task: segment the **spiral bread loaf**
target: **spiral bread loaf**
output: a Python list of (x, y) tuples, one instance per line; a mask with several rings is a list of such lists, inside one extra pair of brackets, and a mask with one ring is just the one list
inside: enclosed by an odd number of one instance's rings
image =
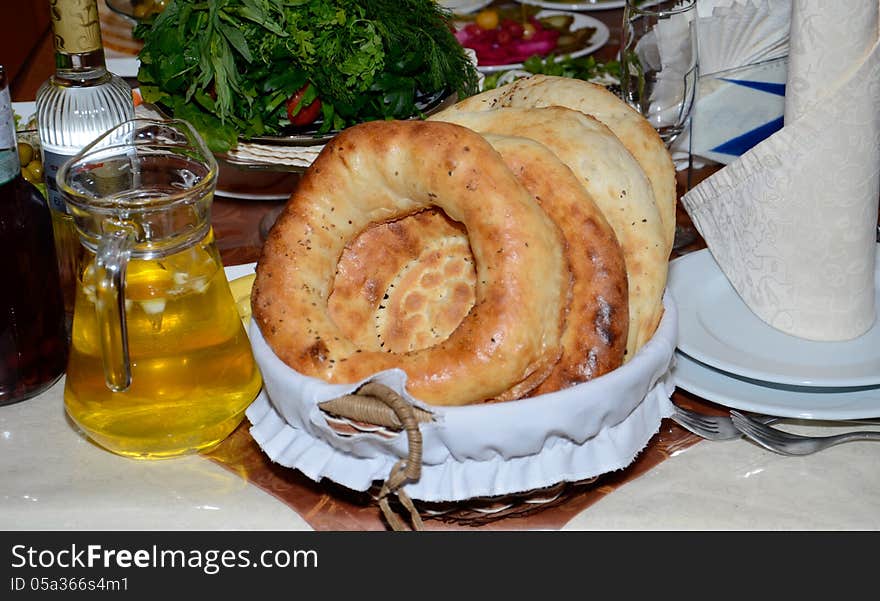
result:
[[(509, 400), (555, 392), (608, 373), (633, 356), (651, 338), (661, 317), (668, 256), (667, 227), (655, 192), (670, 174), (655, 161), (656, 182), (648, 177), (632, 147), (643, 146), (642, 161), (657, 151), (629, 112), (613, 106), (601, 93), (588, 92), (608, 104), (600, 111), (629, 142), (625, 143), (599, 119), (562, 106), (523, 108), (530, 98), (506, 94), (503, 108), (489, 108), (485, 102), (501, 103), (494, 91), (467, 100), (424, 121), (366, 123), (347, 129), (331, 141), (308, 170), (270, 232), (259, 261), (251, 300), (254, 319), (275, 354), (298, 372), (334, 383), (353, 383), (390, 367), (406, 371), (408, 392), (422, 401), (442, 406)], [(554, 91), (542, 80), (538, 89), (545, 96), (566, 99), (573, 87)]]

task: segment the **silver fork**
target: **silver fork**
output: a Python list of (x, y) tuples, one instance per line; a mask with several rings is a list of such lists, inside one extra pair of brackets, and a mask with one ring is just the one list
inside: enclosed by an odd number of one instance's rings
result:
[(829, 436), (804, 436), (786, 432), (770, 427), (751, 417), (731, 409), (731, 418), (733, 425), (749, 438), (764, 447), (779, 454), (794, 456), (808, 455), (838, 444), (852, 441), (865, 440), (880, 440), (880, 432), (874, 431), (855, 431)]
[[(743, 434), (733, 423), (729, 416), (718, 416), (705, 414), (686, 409), (677, 405), (673, 404), (674, 412), (671, 419), (686, 429), (703, 438), (714, 441), (729, 440), (741, 438)], [(781, 419), (773, 416), (760, 415), (755, 418), (763, 423), (772, 423)]]

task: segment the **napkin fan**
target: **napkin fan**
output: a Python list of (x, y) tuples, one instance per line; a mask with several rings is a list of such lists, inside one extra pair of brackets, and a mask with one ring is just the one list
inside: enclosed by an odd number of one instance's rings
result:
[(697, 5), (700, 70), (702, 75), (706, 75), (781, 58), (788, 54), (791, 0), (700, 0)]
[(727, 164), (782, 127), (790, 24), (791, 0), (699, 0), (698, 5), (698, 27), (700, 79), (691, 132), (693, 139), (680, 139), (673, 149), (680, 167), (686, 166), (688, 153), (721, 163)]

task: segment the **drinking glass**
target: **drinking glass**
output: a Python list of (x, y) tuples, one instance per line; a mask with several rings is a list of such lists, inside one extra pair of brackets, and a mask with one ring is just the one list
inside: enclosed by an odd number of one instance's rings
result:
[[(690, 122), (695, 101), (698, 77), (697, 0), (668, 0), (664, 1), (626, 0), (623, 16), (620, 58), (621, 66), (621, 96), (631, 106), (637, 110), (650, 122), (668, 149)], [(684, 226), (676, 224), (673, 249), (678, 249), (697, 240), (697, 233), (693, 225)], [(688, 180), (690, 184), (692, 159), (689, 155)]]
[(698, 80), (697, 19), (696, 0), (670, 0), (659, 2), (646, 2), (642, 0), (627, 0), (624, 9), (620, 58), (621, 64), (621, 91), (623, 99), (642, 114), (658, 132), (668, 148), (685, 128), (692, 112)]

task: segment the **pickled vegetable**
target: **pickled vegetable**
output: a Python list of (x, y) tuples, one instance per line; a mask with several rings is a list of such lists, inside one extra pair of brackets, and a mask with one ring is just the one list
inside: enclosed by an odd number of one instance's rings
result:
[(43, 166), (40, 160), (34, 159), (22, 167), (22, 176), (28, 181), (34, 184), (38, 184), (43, 182), (43, 177), (44, 173)]
[(24, 141), (19, 141), (18, 148), (20, 163), (23, 166), (27, 166), (33, 159), (35, 154), (34, 149), (32, 145)]
[(475, 20), (476, 25), (482, 29), (487, 30), (495, 29), (499, 24), (499, 15), (497, 11), (492, 9), (486, 9), (481, 11), (476, 15)]
[(46, 195), (46, 187), (44, 179), (44, 171), (36, 127), (35, 118), (32, 117), (26, 124), (19, 124), (19, 129), (17, 133), (17, 140), (21, 173), (24, 179), (37, 187), (44, 196)]
[(139, 19), (145, 19), (154, 15), (161, 13), (166, 7), (168, 0), (134, 0), (132, 11), (133, 16)]

